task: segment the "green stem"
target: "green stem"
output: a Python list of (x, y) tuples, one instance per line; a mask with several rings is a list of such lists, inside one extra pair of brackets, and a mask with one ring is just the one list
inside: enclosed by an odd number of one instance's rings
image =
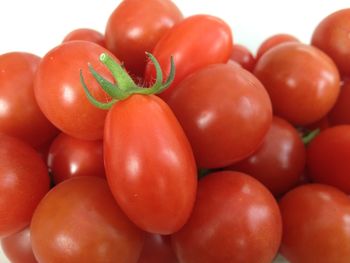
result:
[(320, 132), (320, 129), (316, 129), (312, 131), (302, 137), (302, 142), (303, 140), (304, 145), (308, 145)]

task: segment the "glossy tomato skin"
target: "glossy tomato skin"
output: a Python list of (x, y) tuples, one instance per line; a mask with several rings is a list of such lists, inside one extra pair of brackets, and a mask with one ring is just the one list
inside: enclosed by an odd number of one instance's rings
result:
[(31, 244), (30, 235), (30, 230), (28, 226), (22, 230), (2, 239), (1, 240), (1, 247), (4, 253), (11, 262), (12, 263), (37, 263), (33, 253)]
[(95, 43), (103, 47), (106, 47), (105, 40), (105, 38), (103, 34), (93, 29), (87, 28), (78, 28), (68, 33), (65, 37), (63, 41), (63, 43), (65, 42), (79, 40), (87, 41)]
[(336, 64), (342, 76), (350, 76), (350, 66), (348, 62), (350, 59), (350, 42), (349, 40), (350, 22), (349, 18), (350, 14), (350, 8), (346, 8), (333, 13), (326, 17), (318, 24), (313, 33), (311, 41), (311, 44), (317, 47), (322, 50), (332, 58)]
[(251, 72), (253, 71), (255, 64), (255, 59), (253, 55), (250, 50), (246, 47), (242, 45), (236, 44), (234, 44), (230, 58), (230, 60), (236, 61), (239, 64), (245, 69)]
[(100, 87), (88, 70), (88, 62), (103, 76), (111, 81), (112, 77), (110, 72), (106, 68), (99, 60), (100, 53), (109, 52), (102, 47), (94, 43), (85, 41), (72, 41), (61, 44), (50, 51), (43, 57), (37, 72), (34, 89), (36, 99), (42, 111), (51, 122), (63, 132), (67, 134), (80, 139), (95, 140), (102, 138), (106, 111), (97, 108), (88, 101), (80, 80), (80, 69), (82, 71), (85, 81), (92, 95), (98, 100), (104, 102), (108, 101), (108, 96)]
[(328, 117), (329, 122), (331, 126), (345, 124), (350, 124), (350, 106), (349, 108), (350, 102), (350, 79), (345, 79), (342, 84), (341, 87), (340, 93), (336, 102), (331, 111), (329, 112)]
[(105, 35), (107, 48), (119, 58), (124, 64), (128, 71), (142, 78), (143, 76), (147, 60), (144, 52), (151, 52), (161, 37), (166, 33), (177, 23), (182, 20), (183, 17), (181, 12), (173, 2), (169, 0), (123, 0), (112, 13), (109, 18), (106, 27)]
[(307, 163), (308, 173), (312, 180), (316, 182), (333, 185), (334, 186), (349, 194), (350, 190), (349, 172), (350, 168), (350, 125), (338, 125), (323, 131), (313, 140), (312, 140), (307, 149)]
[(137, 263), (178, 263), (176, 256), (171, 246), (170, 240), (170, 236), (164, 236), (156, 234), (147, 234), (146, 236), (144, 245), (139, 259)]
[(287, 193), (280, 201), (280, 206), (283, 223), (283, 235), (281, 247), (281, 253), (289, 262), (302, 263), (318, 262), (321, 263), (333, 263), (331, 262), (344, 263), (349, 262), (350, 254), (350, 234), (348, 230), (350, 226), (350, 201), (348, 196), (334, 187), (318, 184), (307, 184), (294, 189)]
[[(183, 79), (190, 74), (208, 65), (218, 63), (226, 63), (230, 57), (232, 51), (233, 41), (230, 27), (223, 21), (219, 18), (207, 15), (195, 15), (186, 18), (172, 28), (166, 35), (161, 38), (153, 50), (153, 54), (158, 60), (165, 75), (169, 75), (170, 65), (170, 57), (173, 56), (176, 69), (175, 79), (167, 90), (159, 95), (166, 101), (172, 91), (179, 83)], [(153, 64), (149, 62), (146, 67), (145, 76), (145, 81), (148, 83), (153, 82), (156, 76)]]
[(230, 169), (247, 173), (257, 179), (262, 183), (276, 196), (280, 196), (292, 188), (297, 185), (305, 166), (306, 158), (305, 148), (300, 136), (296, 129), (293, 126), (283, 119), (278, 117), (274, 117), (270, 128), (262, 144), (259, 149), (247, 158), (231, 166)]
[(128, 263), (137, 262), (144, 240), (144, 233), (133, 225), (122, 212), (114, 200), (111, 194), (106, 181), (102, 178), (85, 176), (87, 177), (77, 177), (69, 179), (54, 187), (45, 197), (40, 203), (35, 212), (30, 226), (33, 251), (35, 256), (39, 262), (50, 262), (55, 263), (68, 262), (73, 263), (84, 262), (88, 263), (103, 262), (109, 263), (115, 262)]
[(111, 190), (120, 207), (133, 222), (142, 229), (152, 233), (165, 234), (173, 233), (182, 227), (189, 217), (194, 203), (197, 183), (196, 165), (190, 145), (179, 123), (166, 103), (156, 96), (133, 95), (127, 99), (116, 103), (110, 110), (106, 119), (104, 139), (104, 152), (106, 175)]
[(92, 176), (105, 177), (103, 158), (103, 144), (102, 140), (91, 141), (78, 139), (62, 133), (55, 138), (50, 147), (47, 160), (48, 166), (53, 176), (53, 179), (56, 184), (61, 182), (69, 178), (77, 176)]
[(38, 106), (34, 96), (33, 85), (34, 77), (41, 59), (37, 56), (29, 53), (19, 52), (13, 52), (9, 53), (3, 54), (0, 57), (0, 132), (13, 136), (25, 141), (35, 147), (39, 146), (54, 137), (58, 132), (57, 130), (43, 114)]
[(38, 153), (31, 147), (27, 144), (13, 137), (2, 134), (0, 134), (0, 191), (1, 195), (0, 210), (0, 237), (4, 237), (12, 234), (20, 230), (28, 225), (30, 221), (35, 208), (49, 189), (49, 182), (48, 169)]
[(271, 263), (276, 254), (280, 244), (282, 227), (280, 214), (278, 206), (273, 196), (263, 185), (253, 178), (245, 174), (231, 171), (211, 173), (199, 181), (196, 203), (190, 219), (183, 228), (172, 236), (172, 241), (174, 249), (180, 262), (193, 263), (225, 263), (230, 262)]
[(261, 144), (271, 124), (272, 118), (271, 102), (264, 88), (258, 80), (249, 72), (231, 64), (218, 64), (216, 65), (211, 65), (193, 74), (180, 83), (168, 99), (168, 103), (172, 109), (184, 129), (193, 149), (197, 164), (201, 168), (217, 168), (227, 166), (245, 158), (257, 149)]
[(255, 68), (254, 73), (263, 84), (268, 92), (271, 98), (274, 114), (283, 118), (295, 125), (306, 125), (317, 121), (326, 115), (331, 109), (335, 103), (339, 93), (340, 79), (338, 71), (334, 63), (326, 54), (314, 47), (299, 43), (284, 43), (273, 48), (263, 55), (258, 61)]

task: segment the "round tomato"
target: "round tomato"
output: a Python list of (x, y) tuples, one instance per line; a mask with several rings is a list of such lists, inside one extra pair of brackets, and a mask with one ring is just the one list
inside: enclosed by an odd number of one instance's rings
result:
[(34, 77), (40, 62), (40, 58), (32, 54), (20, 52), (13, 52), (0, 55), (0, 132), (19, 138), (29, 143), (34, 147), (40, 146), (55, 136), (58, 132), (57, 130), (43, 114), (39, 108), (35, 99), (33, 88)]
[(258, 61), (255, 67), (254, 73), (263, 84), (268, 92), (271, 98), (274, 114), (283, 118), (295, 125), (306, 125), (317, 121), (326, 115), (331, 109), (335, 103), (339, 93), (340, 81), (338, 70), (332, 60), (326, 54), (314, 47), (308, 45), (292, 42), (294, 43), (286, 43), (276, 46), (263, 55)]
[(143, 76), (147, 60), (145, 56), (145, 52), (151, 52), (156, 44), (163, 35), (167, 33), (169, 29), (182, 20), (182, 15), (180, 11), (171, 0), (123, 0), (109, 17), (105, 34), (107, 48), (117, 56), (123, 63), (128, 71), (140, 77)]
[(169, 97), (168, 102), (185, 131), (188, 138), (192, 146), (197, 163), (200, 168), (216, 168), (226, 166), (243, 159), (249, 155), (260, 146), (271, 124), (272, 116), (271, 102), (266, 91), (259, 81), (249, 72), (239, 67), (229, 64), (218, 64), (206, 67), (194, 73), (179, 84)]
[(348, 196), (334, 187), (318, 184), (310, 184), (301, 186), (290, 191), (280, 200), (280, 206), (283, 224), (283, 236), (280, 250), (282, 254), (289, 262), (306, 263), (314, 262), (321, 263), (348, 263), (350, 256), (350, 234), (349, 230), (350, 226), (350, 200)]
[(230, 167), (230, 169), (241, 171), (253, 176), (266, 186), (275, 196), (280, 196), (296, 185), (299, 181), (305, 166), (305, 148), (299, 134), (295, 128), (286, 121), (278, 117), (274, 117), (270, 128), (260, 148), (246, 159)]
[(88, 62), (107, 79), (112, 79), (111, 74), (102, 64), (98, 59), (100, 54), (108, 52), (104, 48), (94, 43), (86, 41), (71, 41), (60, 45), (48, 52), (43, 58), (37, 71), (34, 89), (36, 99), (41, 109), (48, 119), (62, 131), (67, 134), (80, 139), (96, 140), (102, 138), (106, 112), (93, 106), (88, 100), (85, 94), (80, 80), (79, 71), (82, 70), (85, 81), (89, 86), (90, 92), (98, 99), (105, 102), (109, 100), (108, 96), (99, 86), (97, 82), (90, 73), (88, 75)]
[(252, 71), (253, 71), (255, 64), (255, 59), (253, 55), (249, 49), (242, 45), (236, 44), (234, 46), (233, 44), (232, 54), (231, 52), (230, 60), (232, 60), (236, 62), (242, 66), (245, 69), (251, 72)]
[(106, 181), (102, 178), (85, 176), (72, 178), (63, 182), (52, 189), (39, 204), (33, 216), (30, 227), (32, 244), (34, 254), (39, 262), (43, 262), (60, 263), (64, 262), (75, 263), (94, 263), (99, 262), (110, 263), (114, 262), (123, 263), (136, 263), (140, 254), (144, 240), (144, 233), (133, 225), (122, 212), (114, 200), (111, 194)]
[(97, 31), (93, 29), (85, 28), (80, 28), (72, 31), (66, 35), (63, 41), (64, 42), (79, 40), (82, 40), (91, 42), (95, 43), (104, 47), (106, 46), (105, 41), (105, 39), (104, 35)]
[(2, 239), (1, 242), (1, 246), (4, 253), (11, 262), (12, 263), (37, 263), (33, 253), (31, 244), (29, 227), (27, 227), (22, 230)]
[[(167, 90), (159, 95), (166, 101), (175, 86), (188, 75), (210, 64), (221, 63), (226, 63), (230, 57), (232, 51), (233, 41), (230, 27), (223, 21), (219, 18), (207, 15), (194, 15), (186, 18), (176, 25), (163, 37), (159, 40), (152, 53), (158, 60), (165, 75), (169, 74), (171, 65), (169, 57), (173, 56), (176, 69), (175, 79)], [(155, 69), (151, 61), (146, 65), (145, 78), (146, 82), (150, 83), (154, 81), (156, 73)]]
[(0, 237), (8, 236), (26, 227), (30, 222), (34, 210), (49, 189), (49, 181), (48, 170), (40, 156), (35, 150), (25, 143), (13, 137), (2, 134), (0, 134)]
[(280, 244), (282, 229), (281, 218), (278, 206), (273, 196), (263, 185), (253, 178), (243, 173), (228, 171), (211, 173), (199, 181), (196, 204), (189, 220), (181, 230), (172, 235), (172, 241), (175, 252), (180, 262), (193, 263), (225, 263), (230, 262), (271, 263), (277, 252)]
[(328, 115), (328, 119), (330, 124), (333, 125), (350, 124), (350, 79), (345, 79), (342, 84), (339, 96), (334, 106)]

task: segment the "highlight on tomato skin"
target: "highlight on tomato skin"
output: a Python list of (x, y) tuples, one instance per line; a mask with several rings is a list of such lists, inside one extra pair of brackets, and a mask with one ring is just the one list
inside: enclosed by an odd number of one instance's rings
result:
[(239, 64), (245, 69), (251, 72), (253, 71), (256, 61), (251, 51), (246, 47), (242, 45), (236, 44), (234, 44), (230, 58), (230, 60), (232, 60), (238, 63)]

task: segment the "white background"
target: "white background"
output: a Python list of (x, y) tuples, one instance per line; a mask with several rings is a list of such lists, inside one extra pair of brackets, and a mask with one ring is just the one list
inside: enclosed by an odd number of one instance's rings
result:
[[(61, 42), (66, 34), (76, 28), (86, 27), (95, 29), (103, 33), (108, 17), (120, 2), (116, 0), (73, 0), (69, 1), (17, 0), (0, 0), (0, 54), (13, 51), (26, 51), (41, 56)], [(306, 0), (300, 1), (262, 0), (173, 0), (186, 16), (201, 13), (219, 16), (231, 26), (235, 43), (245, 44), (254, 54), (262, 41), (275, 33), (288, 33), (295, 36), (305, 43), (309, 43), (312, 32), (321, 19), (332, 12), (345, 7), (350, 7), (350, 0)], [(8, 263), (5, 259), (0, 250), (0, 263)]]

